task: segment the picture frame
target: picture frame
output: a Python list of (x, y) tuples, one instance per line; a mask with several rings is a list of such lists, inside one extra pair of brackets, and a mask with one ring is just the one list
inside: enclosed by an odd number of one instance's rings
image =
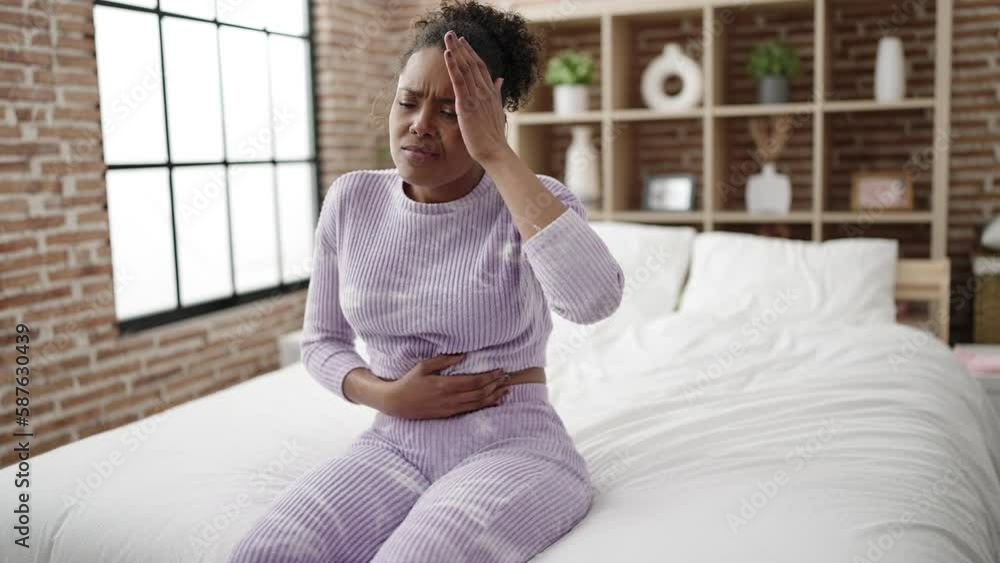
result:
[(693, 175), (684, 173), (651, 174), (644, 177), (643, 190), (643, 208), (647, 210), (674, 212), (687, 212), (693, 210), (695, 193), (695, 179)]
[(872, 171), (856, 172), (852, 174), (851, 209), (855, 211), (869, 210), (888, 211), (909, 211), (913, 209), (914, 200), (912, 174), (907, 170), (884, 170), (882, 171)]

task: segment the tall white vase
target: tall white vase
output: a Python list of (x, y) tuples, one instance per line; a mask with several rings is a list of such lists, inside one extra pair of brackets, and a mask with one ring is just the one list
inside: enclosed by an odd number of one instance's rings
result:
[(763, 162), (762, 173), (750, 176), (747, 183), (746, 200), (747, 209), (751, 213), (778, 214), (789, 213), (791, 205), (791, 189), (790, 180), (787, 175), (776, 173), (775, 162)]
[(906, 95), (906, 80), (904, 52), (901, 40), (897, 37), (885, 36), (880, 39), (877, 50), (874, 81), (875, 99), (880, 102), (890, 102), (904, 99)]
[(572, 139), (566, 154), (566, 166), (564, 176), (564, 184), (585, 204), (596, 204), (600, 195), (600, 156), (598, 151), (592, 143), (592, 132), (590, 126), (575, 126), (571, 128)]

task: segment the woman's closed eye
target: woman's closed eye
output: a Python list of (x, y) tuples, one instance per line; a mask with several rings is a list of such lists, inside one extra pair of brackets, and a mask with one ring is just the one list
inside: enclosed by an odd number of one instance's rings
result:
[[(415, 107), (416, 104), (412, 103), (404, 102), (401, 101), (397, 103), (401, 106), (409, 108)], [(452, 118), (457, 117), (457, 114), (453, 112), (442, 110), (442, 114)]]

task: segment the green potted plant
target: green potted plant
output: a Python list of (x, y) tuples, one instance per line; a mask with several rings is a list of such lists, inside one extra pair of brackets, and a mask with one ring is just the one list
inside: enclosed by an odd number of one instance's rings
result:
[(588, 103), (587, 86), (593, 82), (595, 70), (594, 62), (588, 54), (571, 50), (564, 50), (549, 59), (545, 78), (548, 85), (553, 86), (554, 110), (556, 114), (571, 114), (588, 110)]
[(758, 99), (760, 103), (784, 103), (788, 101), (788, 81), (797, 77), (800, 71), (800, 62), (796, 51), (778, 40), (769, 40), (755, 45), (748, 62), (748, 70), (758, 84)]

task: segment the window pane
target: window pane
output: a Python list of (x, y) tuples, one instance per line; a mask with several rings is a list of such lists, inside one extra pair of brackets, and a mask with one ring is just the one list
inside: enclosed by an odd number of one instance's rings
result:
[(269, 10), (269, 4), (274, 4), (274, 10), (285, 4), (285, 0), (218, 0), (217, 5), (218, 21), (262, 29), (268, 24)]
[(226, 180), (224, 166), (193, 166), (173, 169), (174, 187), (175, 216), (182, 305), (186, 306), (232, 295), (229, 246), (230, 241), (227, 214)]
[(230, 160), (267, 160), (272, 158), (272, 135), (270, 123), (267, 71), (267, 41), (265, 33), (222, 26), (220, 30), (223, 73), (224, 112), (226, 139), (226, 152)]
[(116, 317), (121, 320), (171, 309), (177, 307), (169, 189), (166, 168), (109, 170), (106, 176), (107, 194), (115, 294)]
[(307, 9), (306, 0), (284, 0), (281, 2), (272, 2), (270, 5), (270, 13), (268, 17), (267, 24), (269, 30), (292, 34), (303, 35), (308, 32)]
[(270, 39), (270, 63), (273, 115), (275, 135), (275, 150), (277, 159), (303, 159), (312, 157), (312, 118), (310, 114), (309, 85), (310, 70), (308, 44), (306, 40), (272, 35)]
[(97, 5), (94, 10), (95, 42), (97, 60), (103, 141), (105, 161), (109, 164), (148, 163), (166, 163), (166, 138), (164, 124), (162, 86), (157, 15)]
[[(215, 4), (214, 0), (160, 0), (160, 8), (162, 11), (187, 15), (207, 19), (214, 19), (215, 15)], [(280, 1), (274, 4), (280, 4)]]
[(233, 165), (229, 170), (233, 243), (236, 289), (238, 294), (280, 284), (279, 277), (273, 166), (269, 164)]
[(163, 21), (164, 47), (171, 156), (174, 162), (199, 162), (223, 160), (222, 113), (219, 86), (218, 51), (215, 24), (165, 17)]
[(283, 281), (287, 283), (308, 278), (310, 273), (316, 217), (316, 189), (313, 166), (309, 163), (278, 164), (277, 171), (278, 198), (282, 272)]

